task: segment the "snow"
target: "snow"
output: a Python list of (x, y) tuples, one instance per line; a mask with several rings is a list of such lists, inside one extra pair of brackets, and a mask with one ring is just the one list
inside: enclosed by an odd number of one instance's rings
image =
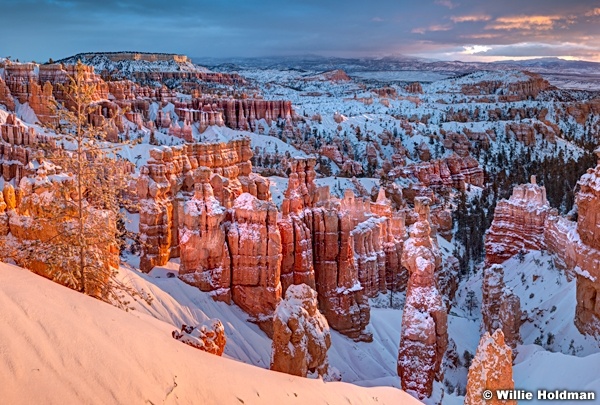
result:
[(259, 404), (269, 403), (360, 404), (377, 403), (398, 404), (419, 403), (407, 394), (392, 387), (364, 388), (344, 383), (325, 383), (321, 380), (311, 380), (273, 372), (203, 352), (181, 343), (171, 337), (173, 326), (137, 311), (126, 312), (53, 283), (16, 266), (0, 263), (0, 320), (3, 326), (0, 330), (0, 378), (7, 383), (0, 385), (0, 395), (4, 403), (17, 404), (41, 403), (48, 404), (81, 403), (99, 404), (116, 403), (151, 403)]
[[(593, 391), (599, 396), (598, 389), (600, 385), (600, 373), (597, 368), (600, 361), (600, 352), (584, 357), (577, 357), (540, 350), (538, 345), (520, 346), (522, 353), (516, 358), (513, 370), (513, 379), (519, 382), (518, 388), (526, 387), (530, 390), (546, 389), (550, 391), (567, 389), (571, 391)], [(574, 405), (581, 402), (563, 400), (559, 403)], [(538, 401), (535, 394), (533, 400), (527, 402), (533, 404), (548, 402), (547, 401)]]

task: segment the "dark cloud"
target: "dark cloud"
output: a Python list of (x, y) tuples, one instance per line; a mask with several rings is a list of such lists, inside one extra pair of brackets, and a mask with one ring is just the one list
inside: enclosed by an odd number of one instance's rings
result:
[[(357, 56), (391, 54), (411, 54), (446, 59), (469, 59), (517, 56), (574, 56), (600, 60), (600, 6), (596, 0), (528, 0), (507, 0), (500, 2), (469, 0), (382, 0), (375, 2), (353, 0), (339, 1), (305, 0), (301, 2), (288, 0), (229, 0), (225, 1), (183, 0), (172, 2), (161, 0), (132, 1), (116, 0), (0, 0), (0, 56), (42, 61), (87, 51), (133, 50), (184, 53), (193, 56), (250, 56), (309, 53), (342, 56)], [(485, 48), (487, 52), (471, 52)]]

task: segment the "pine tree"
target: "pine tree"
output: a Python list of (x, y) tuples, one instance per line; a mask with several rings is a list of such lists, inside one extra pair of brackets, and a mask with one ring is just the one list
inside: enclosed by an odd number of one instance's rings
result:
[(110, 122), (104, 119), (91, 125), (89, 116), (99, 115), (99, 108), (94, 102), (95, 86), (86, 82), (85, 67), (78, 62), (73, 75), (61, 89), (65, 95), (64, 104), (53, 104), (57, 119), (52, 129), (56, 132), (58, 148), (46, 145), (47, 158), (61, 169), (67, 180), (58, 183), (59, 189), (54, 192), (55, 199), (52, 210), (47, 215), (57, 223), (57, 234), (39, 244), (46, 250), (47, 264), (54, 280), (86, 294), (112, 302), (121, 302), (119, 283), (115, 280), (112, 266), (118, 258), (117, 228), (121, 194), (125, 184), (122, 165), (110, 155), (118, 146), (104, 142)]

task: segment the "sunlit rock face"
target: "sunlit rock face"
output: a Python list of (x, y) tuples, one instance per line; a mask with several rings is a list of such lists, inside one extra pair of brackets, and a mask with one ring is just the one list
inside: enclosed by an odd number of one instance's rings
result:
[(402, 255), (402, 263), (408, 270), (410, 275), (402, 321), (402, 330), (398, 358), (398, 371), (403, 389), (418, 398), (423, 399), (430, 396), (432, 392), (434, 379), (441, 380), (441, 363), (448, 343), (447, 326), (447, 312), (437, 285), (436, 273), (441, 267), (441, 255), (437, 246), (431, 238), (431, 230), (429, 220), (429, 200), (425, 198), (417, 198), (415, 208), (420, 219), (409, 228), (410, 237), (405, 243)]
[(309, 372), (316, 373), (320, 376), (326, 376), (328, 369), (327, 351), (331, 344), (331, 339), (327, 319), (318, 311), (317, 292), (305, 284), (291, 285), (286, 291), (285, 298), (278, 303), (273, 319), (273, 341), (272, 346), (271, 369), (277, 371), (299, 376), (306, 377)]
[(512, 369), (512, 353), (510, 347), (505, 343), (502, 331), (498, 329), (492, 334), (485, 332), (481, 338), (474, 358), (469, 369), (467, 383), (464, 405), (485, 405), (489, 404), (498, 405), (516, 405), (517, 400), (499, 400), (495, 394), (491, 400), (484, 400), (483, 393), (486, 389), (495, 392), (498, 390), (510, 390), (514, 389), (514, 385)]
[(552, 210), (547, 201), (545, 188), (536, 184), (535, 177), (532, 177), (532, 183), (516, 186), (509, 200), (503, 200), (498, 203), (494, 215), (494, 219), (485, 240), (486, 258), (486, 265), (499, 264), (520, 252), (529, 249), (540, 250), (545, 248), (544, 232), (546, 219)]

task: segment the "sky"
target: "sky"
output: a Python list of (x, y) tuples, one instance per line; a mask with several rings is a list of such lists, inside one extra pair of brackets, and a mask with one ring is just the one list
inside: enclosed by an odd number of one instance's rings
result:
[(600, 0), (279, 0), (149, 0), (137, 1), (115, 0), (0, 0), (0, 58), (10, 56), (14, 59), (44, 62), (50, 58), (58, 59), (82, 52), (105, 51), (138, 51), (176, 53), (205, 58), (250, 57), (309, 54), (344, 57), (390, 56), (407, 55), (443, 60), (484, 61), (546, 57), (559, 57), (600, 62)]

